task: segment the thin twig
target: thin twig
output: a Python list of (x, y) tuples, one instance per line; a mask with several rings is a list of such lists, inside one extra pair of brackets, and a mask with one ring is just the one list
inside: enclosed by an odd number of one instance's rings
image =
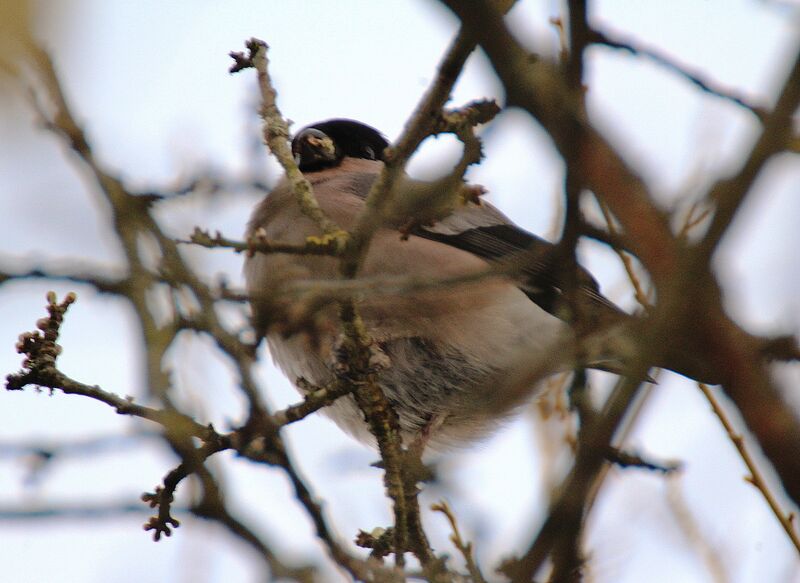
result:
[[(144, 531), (153, 531), (153, 541), (158, 542), (162, 535), (171, 537), (171, 529), (179, 527), (180, 523), (171, 514), (172, 504), (175, 492), (181, 481), (193, 474), (197, 473), (199, 467), (211, 456), (229, 447), (227, 440), (217, 439), (212, 442), (205, 443), (199, 448), (193, 448), (188, 442), (186, 446), (192, 448), (192, 455), (181, 456), (185, 461), (167, 474), (163, 480), (163, 486), (158, 486), (154, 492), (146, 492), (140, 498), (152, 508), (157, 508), (158, 512), (147, 521), (144, 526)], [(188, 458), (193, 458), (191, 463), (187, 462)], [(173, 431), (172, 427), (168, 427), (167, 431)]]
[(359, 218), (353, 230), (353, 237), (343, 261), (342, 272), (348, 277), (353, 277), (357, 272), (372, 236), (380, 223), (379, 219), (388, 205), (396, 182), (401, 178), (407, 161), (423, 140), (434, 131), (443, 107), (450, 96), (451, 91), (468, 57), (475, 50), (476, 43), (472, 36), (462, 28), (448, 49), (439, 65), (435, 79), (418, 104), (397, 141), (384, 154), (385, 164), (380, 174), (372, 186), (366, 200), (366, 209)]
[[(395, 520), (395, 558), (397, 566), (403, 566), (406, 547), (406, 515), (401, 475), (399, 434), (395, 415), (377, 384), (375, 374), (368, 372), (371, 342), (351, 302), (344, 300), (340, 309), (345, 341), (341, 353), (340, 361), (349, 371), (349, 378), (345, 379), (356, 387), (354, 394), (357, 404), (363, 410), (369, 426), (376, 439), (386, 469), (385, 480), (387, 494), (393, 503)], [(251, 67), (256, 69), (262, 101), (261, 114), (264, 124), (265, 141), (284, 169), (300, 207), (335, 245), (343, 245), (351, 236), (328, 218), (319, 206), (309, 182), (305, 179), (297, 166), (288, 144), (288, 125), (280, 113), (275, 100), (276, 92), (269, 77), (266, 42), (253, 38), (246, 43), (248, 54), (230, 53), (235, 62), (231, 69), (232, 74)]]
[(18, 373), (10, 374), (6, 377), (6, 389), (11, 390), (20, 390), (29, 385), (37, 386), (60, 390), (64, 393), (84, 396), (104, 403), (115, 409), (119, 414), (136, 416), (156, 422), (166, 427), (179, 428), (185, 434), (209, 441), (216, 435), (212, 427), (199, 424), (190, 417), (175, 411), (158, 409), (136, 404), (131, 397), (122, 398), (115, 394), (103, 390), (98, 386), (91, 386), (72, 379), (58, 370), (56, 363), (61, 350), (57, 342), (64, 315), (76, 298), (75, 294), (68, 294), (63, 302), (57, 303), (54, 292), (49, 292), (48, 297), (48, 307), (49, 316), (37, 322), (38, 331), (28, 332), (21, 335), (17, 345), (18, 352), (24, 355), (23, 369)]
[(262, 436), (253, 442), (241, 443), (236, 450), (245, 458), (260, 463), (279, 466), (285, 471), (290, 480), (297, 499), (305, 509), (312, 521), (318, 538), (325, 543), (326, 548), (335, 562), (346, 570), (357, 581), (373, 581), (375, 573), (381, 573), (385, 582), (394, 580), (388, 572), (375, 565), (371, 565), (353, 556), (342, 547), (324, 515), (322, 508), (286, 453), (275, 432), (261, 431)]
[[(56, 362), (60, 351), (56, 343), (65, 312), (75, 300), (72, 294), (59, 304), (52, 292), (48, 296), (49, 317), (38, 322), (40, 332), (25, 333), (20, 339), (17, 349), (26, 356), (23, 372), (8, 376), (7, 387), (15, 391), (31, 384), (60, 390), (67, 394), (76, 394), (97, 400), (115, 408), (118, 413), (142, 418), (161, 424), (183, 462), (165, 477), (163, 486), (143, 496), (144, 501), (159, 509), (158, 515), (150, 519), (145, 526), (146, 530), (153, 530), (155, 541), (163, 534), (169, 536), (178, 523), (171, 514), (171, 505), (177, 484), (191, 474), (202, 474), (208, 488), (212, 488), (210, 476), (202, 463), (213, 454), (234, 447), (243, 457), (273, 464), (277, 458), (294, 483), (300, 502), (311, 512), (321, 538), (329, 546), (332, 556), (355, 576), (366, 573), (364, 566), (344, 551), (334, 538), (309, 490), (298, 476), (277, 435), (275, 426), (265, 419), (262, 423), (272, 429), (261, 431), (271, 437), (268, 448), (253, 448), (248, 427), (225, 435), (220, 434), (210, 425), (202, 425), (190, 417), (171, 409), (157, 409), (136, 404), (130, 398), (123, 398), (94, 386), (89, 386), (69, 378), (57, 369)], [(218, 520), (260, 552), (275, 573), (288, 573), (292, 570), (277, 564), (274, 554), (268, 546), (225, 510), (217, 494), (210, 492), (211, 498), (196, 513)], [(188, 439), (189, 435), (203, 441), (201, 448), (195, 448)], [(292, 418), (290, 409), (279, 415), (283, 419)], [(316, 406), (318, 402), (311, 402), (306, 408)], [(327, 395), (328, 400), (340, 395)]]
[(763, 121), (767, 112), (765, 108), (749, 103), (745, 97), (709, 79), (705, 79), (699, 72), (692, 71), (689, 66), (679, 63), (656, 49), (644, 46), (638, 41), (627, 39), (615, 34), (594, 29), (589, 31), (589, 42), (628, 52), (636, 56), (643, 56), (687, 80), (702, 91), (735, 104), (751, 112), (758, 118)]
[(297, 245), (271, 241), (266, 238), (262, 232), (257, 231), (249, 240), (241, 241), (226, 238), (218, 231), (212, 236), (208, 231), (196, 227), (190, 236), (189, 240), (178, 240), (177, 243), (197, 245), (208, 249), (221, 248), (233, 249), (236, 253), (244, 252), (251, 256), (255, 253), (263, 253), (267, 254), (278, 253), (310, 255), (335, 256), (340, 252), (340, 248), (333, 239), (318, 240), (314, 239), (306, 241), (304, 245)]
[(593, 423), (587, 426), (571, 472), (564, 482), (559, 497), (551, 506), (547, 517), (528, 549), (518, 560), (508, 561), (502, 566), (502, 572), (515, 581), (531, 581), (552, 551), (564, 529), (568, 532), (577, 532), (584, 517), (585, 502), (605, 461), (604, 455), (616, 429), (636, 394), (639, 382), (624, 377), (616, 386), (602, 413), (593, 417)]
[(461, 554), (465, 561), (466, 565), (471, 577), (472, 583), (487, 583), (474, 559), (472, 543), (464, 541), (459, 530), (456, 518), (449, 505), (446, 501), (443, 500), (438, 503), (431, 506), (431, 510), (444, 514), (450, 524), (452, 531), (450, 539), (456, 548)]
[(275, 427), (281, 427), (296, 422), (321, 409), (331, 404), (340, 398), (349, 394), (355, 389), (351, 383), (336, 381), (325, 387), (316, 387), (309, 384), (303, 379), (298, 379), (296, 383), (298, 387), (303, 389), (305, 396), (303, 401), (297, 404), (289, 406), (282, 410), (273, 413), (272, 417)]
[[(634, 289), (634, 294), (637, 301), (644, 310), (651, 309), (652, 305), (638, 275), (635, 270), (631, 256), (623, 250), (612, 245), (613, 250), (621, 261), (625, 270), (626, 274)], [(614, 236), (618, 235), (611, 213), (604, 201), (596, 199), (607, 225), (609, 232)]]
[(295, 194), (302, 211), (317, 224), (324, 233), (343, 243), (346, 238), (346, 233), (322, 211), (313, 193), (312, 187), (300, 171), (289, 146), (289, 126), (276, 104), (276, 93), (269, 74), (267, 53), (268, 45), (260, 39), (252, 38), (245, 44), (249, 54), (231, 52), (231, 56), (236, 63), (229, 69), (232, 74), (248, 68), (256, 69), (261, 99), (260, 113), (263, 121), (263, 131), (265, 143), (283, 168)]
[(710, 387), (702, 383), (698, 383), (698, 386), (708, 401), (714, 413), (724, 428), (730, 440), (744, 462), (750, 474), (746, 480), (758, 489), (761, 493), (797, 551), (800, 555), (800, 537), (795, 526), (795, 514), (784, 512), (747, 447), (743, 436), (735, 430), (733, 424), (718, 401)]

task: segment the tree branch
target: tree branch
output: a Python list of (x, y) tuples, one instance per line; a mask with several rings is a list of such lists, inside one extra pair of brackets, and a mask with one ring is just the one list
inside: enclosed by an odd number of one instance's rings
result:
[(229, 53), (236, 63), (229, 69), (232, 74), (251, 67), (256, 70), (261, 98), (260, 112), (263, 122), (263, 130), (265, 143), (283, 168), (295, 194), (302, 211), (317, 224), (324, 233), (343, 243), (347, 234), (322, 211), (313, 193), (312, 187), (299, 170), (289, 145), (289, 125), (283, 117), (276, 103), (277, 94), (272, 84), (268, 69), (267, 44), (260, 39), (252, 38), (246, 43), (248, 55), (238, 52)]
[[(624, 227), (626, 238), (653, 278), (661, 300), (653, 320), (671, 321), (663, 330), (664, 351), (673, 345), (676, 349), (664, 357), (684, 352), (697, 355), (696, 365), (707, 367), (723, 380), (726, 390), (737, 405), (781, 477), (784, 486), (795, 501), (800, 501), (800, 458), (788, 454), (785, 443), (800, 442), (800, 424), (775, 388), (771, 384), (760, 362), (763, 341), (744, 332), (724, 314), (718, 288), (711, 273), (687, 270), (690, 263), (684, 261), (686, 251), (670, 230), (666, 216), (654, 205), (644, 182), (621, 158), (590, 123), (580, 101), (573, 95), (553, 65), (528, 53), (513, 36), (496, 10), (485, 0), (443, 0), (478, 38), (508, 93), (509, 104), (521, 106), (541, 123), (565, 158), (571, 155), (566, 147), (576, 139), (574, 132), (568, 133), (563, 128), (578, 128), (578, 159), (583, 181), (606, 203)], [(730, 200), (741, 200), (734, 194)]]
[(763, 107), (749, 103), (745, 97), (709, 79), (705, 79), (700, 72), (693, 71), (687, 65), (679, 63), (654, 48), (643, 46), (640, 42), (594, 28), (588, 32), (588, 42), (627, 52), (635, 56), (640, 56), (648, 58), (659, 65), (683, 78), (702, 91), (706, 93), (735, 104), (755, 115), (759, 120), (763, 121), (768, 111)]

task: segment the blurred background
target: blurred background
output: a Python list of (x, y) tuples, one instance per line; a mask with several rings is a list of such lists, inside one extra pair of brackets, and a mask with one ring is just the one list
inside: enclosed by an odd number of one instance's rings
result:
[[(437, 62), (457, 29), (456, 19), (435, 1), (251, 1), (27, 2), (4, 0), (0, 9), (0, 32), (6, 40), (28, 26), (52, 55), (76, 117), (82, 122), (98, 159), (134, 190), (171, 191), (199, 179), (198, 191), (160, 205), (160, 216), (172, 236), (186, 238), (196, 225), (238, 239), (253, 205), (280, 173), (261, 145), (254, 74), (228, 75), (229, 51), (240, 51), (251, 35), (266, 40), (281, 111), (299, 127), (332, 117), (351, 117), (375, 126), (394, 140), (436, 71)], [(154, 488), (177, 461), (148, 424), (120, 416), (95, 400), (30, 390), (0, 393), (0, 579), (18, 582), (258, 581), (261, 573), (252, 552), (219, 528), (187, 516), (172, 538), (155, 543), (140, 529), (149, 512), (138, 496)], [(800, 582), (800, 560), (758, 491), (745, 482), (742, 462), (695, 384), (675, 375), (663, 373), (633, 426), (625, 445), (656, 460), (680, 461), (684, 469), (672, 478), (648, 471), (611, 469), (588, 526), (589, 580), (597, 582)], [(750, 112), (699, 90), (649, 60), (594, 47), (587, 58), (587, 97), (592, 120), (644, 175), (664, 208), (681, 210), (740, 162), (760, 126)], [(37, 267), (117, 270), (123, 255), (107, 225), (108, 211), (80, 162), (38, 121), (25, 89), (0, 71), (0, 269), (10, 271)], [(669, 2), (591, 1), (590, 21), (656, 50), (760, 105), (770, 106), (800, 36), (800, 3), (763, 0), (677, 0)], [(422, 504), (448, 499), (488, 578), (500, 559), (525, 549), (545, 514), (552, 489), (569, 468), (569, 421), (533, 403), (491, 439), (439, 459), (440, 481), (425, 488)], [(715, 259), (729, 313), (752, 333), (800, 333), (800, 166), (795, 155), (773, 159)], [(61, 367), (71, 377), (122, 395), (143, 396), (142, 352), (129, 309), (123, 302), (74, 284), (25, 280), (0, 285), (0, 370), (5, 376), (21, 367), (13, 343), (43, 315), (47, 290), (79, 293), (63, 327)], [(508, 109), (482, 131), (486, 158), (468, 177), (488, 189), (488, 198), (523, 227), (550, 239), (558, 234), (564, 166), (544, 133), (525, 113)], [(288, 445), (343, 540), (391, 521), (375, 453), (350, 439), (325, 418), (316, 415), (285, 430)], [(322, 562), (325, 552), (280, 470), (251, 465), (221, 453), (212, 464), (225, 488), (231, 508), (288, 559)], [(181, 405), (223, 430), (243, 421), (245, 407), (231, 369), (206, 338), (184, 336), (169, 356)], [(561, 14), (559, 1), (521, 0), (508, 17), (519, 37), (532, 49), (551, 56), (558, 52), (558, 36), (549, 19)], [(637, 306), (620, 261), (600, 244), (581, 243), (580, 256), (610, 297), (632, 311)], [(473, 54), (453, 94), (453, 105), (484, 97), (505, 98), (484, 56)], [(411, 173), (425, 178), (445, 173), (461, 151), (455, 139), (429, 139), (411, 162)], [(210, 282), (224, 275), (232, 287), (242, 287), (241, 257), (228, 251), (184, 250)], [(264, 351), (258, 372), (272, 407), (296, 403), (298, 396)], [(426, 511), (424, 518), (435, 548), (456, 556), (444, 516)], [(800, 366), (785, 365), (774, 371), (799, 406)], [(613, 379), (597, 373), (591, 380), (599, 398)], [(231, 325), (245, 327), (246, 312), (230, 309)], [(346, 580), (328, 565), (325, 580)], [(185, 502), (192, 492), (189, 481), (178, 490)], [(0, 41), (3, 60), (16, 58)]]

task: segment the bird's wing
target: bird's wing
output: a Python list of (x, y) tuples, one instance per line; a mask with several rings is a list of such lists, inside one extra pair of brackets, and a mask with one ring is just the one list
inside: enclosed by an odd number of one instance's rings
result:
[[(570, 321), (572, 312), (564, 294), (563, 249), (517, 226), (493, 205), (483, 201), (479, 203), (471, 202), (454, 210), (451, 214), (432, 225), (414, 227), (409, 233), (413, 236), (434, 241), (465, 251), (490, 262), (522, 261), (523, 265), (521, 272), (523, 277), (518, 287), (534, 302), (543, 309), (561, 319)], [(577, 302), (589, 312), (581, 315), (613, 323), (627, 314), (600, 293), (598, 284), (589, 272), (579, 265), (576, 272), (577, 283)], [(333, 184), (325, 185), (330, 189), (349, 193), (361, 199), (366, 197), (376, 177), (378, 167), (374, 161), (367, 168), (338, 174)]]
[[(564, 276), (559, 268), (563, 258), (562, 250), (558, 246), (548, 242), (518, 227), (494, 207), (483, 201), (480, 205), (472, 203), (455, 211), (451, 215), (432, 226), (421, 226), (412, 231), (414, 235), (433, 240), (461, 249), (493, 262), (520, 261), (524, 278), (519, 286), (531, 300), (550, 313), (562, 319), (569, 319), (569, 312), (564, 292)], [(576, 274), (578, 297), (582, 304), (617, 316), (625, 313), (600, 293), (598, 284), (588, 271), (579, 266)]]

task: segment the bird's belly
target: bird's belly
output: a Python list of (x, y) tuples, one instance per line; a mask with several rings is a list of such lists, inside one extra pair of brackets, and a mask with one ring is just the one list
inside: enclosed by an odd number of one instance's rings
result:
[[(517, 305), (512, 303), (497, 304), (475, 313), (472, 318), (440, 322), (438, 326), (429, 327), (427, 336), (378, 337), (377, 345), (388, 358), (388, 366), (377, 375), (380, 387), (397, 413), (402, 436), (405, 444), (434, 427), (427, 445), (435, 449), (452, 447), (485, 435), (502, 422), (515, 407), (525, 400), (518, 395), (505, 406), (503, 402), (502, 383), (507, 367), (520, 361), (520, 354), (530, 353), (539, 356), (563, 339), (564, 325), (526, 299)], [(271, 333), (267, 338), (273, 359), (293, 382), (301, 377), (320, 387), (333, 379), (331, 348), (335, 337), (318, 338), (314, 348), (302, 335), (286, 337)], [(322, 411), (347, 432), (365, 443), (375, 443), (353, 398), (349, 396), (340, 399)], [(466, 326), (466, 328), (449, 330), (453, 335), (446, 334), (448, 326)], [(564, 368), (555, 362), (546, 372)]]

